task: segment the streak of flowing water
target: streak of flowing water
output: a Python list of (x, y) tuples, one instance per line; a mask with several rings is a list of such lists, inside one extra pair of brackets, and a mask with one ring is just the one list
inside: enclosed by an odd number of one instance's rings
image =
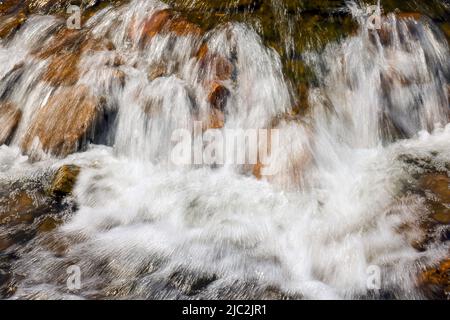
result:
[[(30, 164), (19, 151), (37, 112), (56, 94), (63, 90), (40, 80), (50, 61), (35, 58), (34, 51), (52, 41), (56, 30), (64, 22), (49, 16), (32, 16), (12, 39), (0, 43), (0, 96), (21, 107), (22, 117), (9, 146), (0, 147), (0, 172), (5, 180), (50, 166), (55, 169), (63, 163), (75, 163), (83, 168), (75, 189), (76, 212), (51, 236), (38, 238), (16, 263), (17, 272), (24, 275), (13, 298), (75, 298), (65, 287), (66, 267), (75, 264), (82, 270), (82, 289), (76, 292), (78, 299), (111, 296), (142, 298), (224, 298), (273, 297), (329, 298), (390, 297), (418, 298), (417, 275), (422, 267), (438, 261), (448, 253), (448, 245), (432, 243), (421, 253), (410, 244), (421, 237), (418, 226), (425, 208), (418, 196), (400, 197), (405, 181), (413, 180), (411, 164), (404, 162), (402, 156), (429, 158), (435, 168), (446, 168), (450, 162), (450, 132), (447, 87), (450, 74), (448, 43), (429, 21), (385, 17), (380, 32), (368, 31), (359, 7), (349, 4), (360, 25), (359, 32), (339, 42), (329, 44), (323, 53), (308, 53), (304, 57), (316, 71), (319, 84), (309, 94), (311, 109), (302, 121), (283, 119), (292, 104), (288, 81), (284, 78), (279, 56), (271, 49), (265, 47), (256, 32), (246, 24), (234, 23), (220, 26), (204, 35), (157, 34), (146, 42), (142, 42), (146, 19), (167, 6), (158, 2), (137, 0), (118, 8), (105, 8), (87, 20), (85, 38), (111, 40), (115, 50), (82, 51), (79, 77), (73, 85), (87, 87), (93, 95), (104, 98), (101, 113), (113, 119), (100, 122), (81, 146), (85, 149), (60, 160), (40, 149), (40, 141), (34, 141), (33, 149), (43, 161)], [(226, 106), (224, 128), (269, 128), (277, 117), (282, 119), (275, 125), (281, 132), (281, 143), (272, 156), (281, 169), (275, 176), (258, 181), (247, 170), (231, 167), (172, 167), (167, 161), (172, 147), (171, 134), (176, 128), (192, 129), (193, 120), (207, 121), (211, 108), (208, 102), (209, 83), (218, 81), (230, 91)], [(221, 79), (213, 67), (205, 71), (195, 56), (205, 42), (210, 53), (233, 62), (233, 70), (229, 78)], [(367, 269), (377, 265), (381, 271), (381, 291), (369, 291)], [(149, 75), (149, 70), (164, 63), (164, 75), (154, 78)], [(50, 244), (53, 238), (65, 248), (63, 254), (55, 254)], [(123, 62), (117, 69), (111, 67), (118, 55)], [(407, 224), (410, 231), (398, 231)]]

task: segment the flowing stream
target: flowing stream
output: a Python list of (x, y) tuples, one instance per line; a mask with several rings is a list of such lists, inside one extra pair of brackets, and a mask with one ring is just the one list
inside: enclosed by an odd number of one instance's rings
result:
[[(249, 24), (238, 22), (221, 24), (207, 32), (158, 33), (148, 38), (148, 19), (169, 7), (157, 1), (134, 0), (127, 4), (101, 9), (88, 19), (67, 47), (91, 40), (100, 49), (75, 49), (79, 58), (77, 76), (67, 84), (68, 75), (55, 86), (45, 75), (52, 67), (55, 42), (66, 21), (53, 15), (32, 15), (12, 37), (0, 41), (0, 100), (19, 106), (21, 117), (7, 144), (0, 146), (0, 180), (13, 187), (15, 181), (39, 181), (64, 164), (76, 164), (81, 170), (62, 223), (54, 231), (35, 237), (19, 254), (12, 267), (17, 277), (13, 299), (74, 298), (216, 299), (239, 298), (351, 299), (356, 298), (424, 298), (418, 283), (419, 272), (449, 256), (449, 245), (439, 236), (448, 233), (447, 225), (433, 230), (431, 240), (419, 251), (413, 244), (425, 237), (420, 225), (428, 211), (423, 196), (406, 191), (424, 171), (450, 172), (449, 46), (444, 36), (430, 19), (401, 18), (394, 14), (383, 15), (380, 31), (369, 30), (365, 7), (352, 2), (345, 8), (359, 24), (355, 33), (328, 44), (322, 51), (307, 50), (302, 57), (317, 77), (308, 90), (308, 110), (300, 116), (289, 116), (298, 100), (285, 73), (279, 53), (264, 44), (258, 32)], [(223, 123), (217, 130), (278, 128), (281, 138), (271, 157), (280, 169), (275, 175), (256, 179), (251, 165), (205, 165), (177, 166), (169, 161), (173, 147), (172, 134), (176, 129), (193, 130), (195, 121), (208, 122), (213, 111), (209, 99), (211, 83), (217, 83), (228, 92), (223, 107)], [(64, 131), (56, 127), (70, 115), (81, 122), (90, 111), (98, 114), (90, 130), (76, 144), (76, 152), (63, 153), (72, 146), (56, 144), (39, 131), (39, 122), (71, 141), (70, 117)], [(81, 289), (69, 290), (66, 284), (68, 266), (81, 268)], [(224, 66), (197, 59), (203, 45), (210, 55), (230, 63)], [(381, 288), (369, 287), (371, 269), (380, 273)], [(61, 111), (43, 112), (50, 105), (56, 107), (68, 104), (80, 107)], [(288, 29), (284, 45), (288, 53), (291, 47)], [(90, 96), (99, 101), (93, 111), (89, 107)], [(72, 55), (61, 57), (68, 64)]]

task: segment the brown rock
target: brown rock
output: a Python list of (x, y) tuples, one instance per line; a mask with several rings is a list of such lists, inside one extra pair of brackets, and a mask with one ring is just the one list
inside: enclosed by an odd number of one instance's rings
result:
[(15, 0), (3, 0), (1, 1), (0, 2), (0, 15), (5, 14), (11, 13), (11, 12), (15, 11), (16, 8), (22, 4), (19, 1)]
[(47, 216), (41, 221), (38, 227), (39, 234), (40, 233), (44, 233), (49, 232), (55, 229), (60, 225), (61, 225), (62, 221), (51, 216)]
[(66, 52), (59, 55), (53, 57), (47, 69), (43, 76), (43, 80), (48, 82), (55, 86), (59, 86), (64, 85), (69, 86), (73, 85), (78, 81), (79, 75), (78, 65), (79, 61), (79, 57), (78, 53), (66, 53)]
[[(85, 41), (81, 43), (81, 47), (80, 48), (81, 52), (92, 51), (110, 51), (115, 50), (115, 46), (114, 45), (110, 40), (106, 39), (98, 39), (90, 38)], [(116, 56), (114, 62), (114, 64), (123, 64), (123, 60), (118, 56)]]
[(26, 191), (22, 191), (18, 193), (18, 194), (5, 199), (1, 199), (2, 204), (0, 210), (0, 225), (6, 225), (10, 226), (19, 224), (23, 223), (27, 224), (31, 224), (34, 220), (35, 217), (41, 215), (45, 209), (32, 199), (32, 198)]
[(232, 63), (228, 59), (217, 54), (210, 53), (207, 45), (203, 44), (197, 52), (196, 56), (199, 61), (200, 67), (200, 72), (204, 74), (208, 74), (218, 81), (223, 81), (231, 79), (234, 71), (234, 67)]
[[(80, 142), (88, 136), (96, 120), (101, 107), (101, 100), (93, 96), (88, 88), (84, 86), (76, 86), (74, 87), (62, 88), (56, 92), (40, 110), (36, 114), (21, 143), (22, 148), (24, 152), (30, 155), (35, 159), (38, 158), (39, 148), (40, 146), (44, 152), (63, 157), (78, 150), (80, 146)], [(40, 144), (35, 145), (36, 138)]]
[(65, 196), (71, 193), (75, 185), (78, 176), (80, 172), (80, 167), (73, 165), (63, 165), (57, 172), (47, 193), (52, 196)]
[(27, 17), (24, 13), (19, 13), (19, 14), (7, 17), (8, 18), (2, 18), (0, 22), (0, 38), (4, 38), (7, 37), (16, 30), (25, 22)]
[(447, 298), (450, 293), (450, 259), (448, 258), (440, 263), (440, 265), (434, 268), (430, 268), (421, 274), (419, 280), (420, 285), (430, 296), (431, 294), (430, 298)]
[(168, 25), (168, 29), (169, 31), (174, 33), (179, 36), (188, 36), (186, 35), (200, 36), (203, 34), (203, 30), (198, 26), (195, 24), (190, 22), (186, 19), (182, 17), (177, 17), (177, 18), (170, 20)]
[(214, 82), (211, 87), (210, 94), (209, 92), (208, 99), (209, 104), (210, 103), (211, 107), (219, 110), (223, 112), (226, 106), (227, 100), (230, 94), (230, 91), (224, 86), (217, 82)]
[[(168, 9), (164, 9), (155, 13), (144, 23), (142, 35), (142, 39), (143, 43), (146, 43), (154, 37), (155, 35), (160, 34), (173, 33), (178, 36), (185, 36), (189, 35), (200, 36), (203, 34), (203, 30), (197, 25), (189, 21), (185, 18), (178, 15), (172, 11)], [(136, 33), (134, 30), (137, 26), (132, 22), (131, 27), (130, 36), (133, 38)]]
[(9, 248), (12, 244), (11, 242), (8, 238), (4, 237), (0, 237), (0, 252), (5, 250)]
[(223, 128), (225, 120), (224, 113), (221, 111), (217, 109), (213, 109), (209, 115), (209, 119), (207, 128), (205, 129), (218, 129)]
[(149, 20), (148, 20), (144, 23), (143, 32), (143, 37), (144, 41), (148, 41), (149, 40), (162, 31), (164, 27), (169, 21), (171, 19), (173, 15), (171, 11), (167, 9), (165, 9), (157, 12), (152, 15)]
[(155, 80), (157, 78), (167, 75), (167, 67), (165, 64), (161, 63), (154, 66), (149, 67), (148, 78), (151, 81)]
[(434, 193), (443, 202), (450, 203), (450, 178), (445, 174), (437, 173), (432, 174), (428, 174), (420, 178), (420, 185), (422, 189), (428, 190)]
[(196, 55), (197, 59), (201, 61), (206, 57), (209, 51), (208, 47), (206, 43), (203, 43), (200, 47)]
[(114, 71), (113, 69), (113, 74), (112, 76), (115, 81), (122, 87), (124, 87), (126, 82), (126, 76), (125, 72), (121, 70), (115, 69)]
[(17, 108), (11, 103), (0, 103), (0, 145), (7, 143), (14, 133), (18, 125), (21, 118), (21, 111)]
[(396, 14), (397, 17), (401, 19), (410, 19), (415, 20), (417, 21), (421, 19), (422, 15), (421, 13), (417, 12), (400, 12)]
[(42, 59), (46, 59), (53, 55), (58, 55), (64, 52), (75, 52), (79, 50), (83, 41), (83, 33), (78, 30), (68, 29), (63, 27), (54, 35), (48, 44), (44, 47), (38, 51), (34, 52), (36, 56)]

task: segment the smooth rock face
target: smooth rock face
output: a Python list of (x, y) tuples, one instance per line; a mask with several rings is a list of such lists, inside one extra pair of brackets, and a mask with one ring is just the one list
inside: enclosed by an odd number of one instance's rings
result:
[(74, 87), (62, 88), (58, 90), (38, 112), (33, 119), (21, 144), (23, 150), (34, 158), (38, 158), (41, 151), (57, 156), (63, 157), (78, 150), (82, 143), (88, 139), (97, 117), (101, 109), (101, 101), (92, 95), (89, 88), (82, 86), (76, 86)]
[(14, 133), (15, 129), (16, 129), (21, 117), (21, 111), (15, 106), (11, 103), (7, 102), (8, 103), (0, 103), (0, 145), (6, 143), (11, 137)]

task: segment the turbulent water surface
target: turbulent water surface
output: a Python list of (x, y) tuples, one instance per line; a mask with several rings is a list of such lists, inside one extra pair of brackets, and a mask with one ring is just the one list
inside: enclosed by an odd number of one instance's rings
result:
[[(5, 248), (0, 262), (9, 273), (11, 289), (5, 289), (3, 295), (12, 299), (35, 298), (153, 298), (164, 299), (197, 298), (217, 299), (230, 298), (425, 298), (426, 294), (420, 284), (420, 273), (449, 256), (447, 224), (423, 226), (430, 213), (426, 194), (415, 189), (428, 174), (448, 177), (450, 169), (449, 47), (446, 38), (431, 19), (383, 14), (380, 30), (369, 30), (365, 5), (351, 2), (340, 10), (352, 15), (357, 24), (355, 31), (339, 40), (330, 42), (321, 50), (304, 50), (301, 58), (316, 78), (307, 86), (307, 101), (298, 98), (295, 83), (287, 76), (279, 53), (265, 44), (257, 29), (244, 22), (223, 22), (206, 33), (181, 19), (169, 32), (153, 32), (151, 24), (170, 6), (156, 1), (135, 0), (119, 6), (104, 6), (86, 20), (82, 30), (65, 35), (65, 20), (55, 15), (30, 15), (17, 31), (0, 42), (0, 124), (20, 118), (14, 126), (0, 127), (0, 141), (8, 135), (0, 149), (1, 199), (19, 196), (26, 189), (32, 202), (60, 222), (52, 231), (27, 233), (23, 223), (8, 224), (5, 219), (10, 206), (0, 201), (0, 239), (16, 240)], [(192, 129), (196, 120), (220, 130), (279, 128), (280, 140), (271, 157), (280, 169), (274, 176), (260, 177), (252, 165), (177, 166), (170, 162), (173, 130)], [(71, 196), (53, 201), (47, 210), (44, 193), (55, 171), (66, 163), (82, 168)], [(67, 286), (67, 267), (76, 265), (81, 269), (81, 289), (71, 291)], [(370, 270), (380, 271), (381, 288), (375, 289), (369, 284)], [(288, 28), (284, 37), (285, 54), (293, 45)], [(227, 98), (211, 99), (211, 85)], [(60, 71), (71, 64), (76, 54), (77, 71)], [(295, 109), (301, 103), (309, 104), (300, 114)], [(10, 111), (5, 105), (15, 105), (19, 111)]]

